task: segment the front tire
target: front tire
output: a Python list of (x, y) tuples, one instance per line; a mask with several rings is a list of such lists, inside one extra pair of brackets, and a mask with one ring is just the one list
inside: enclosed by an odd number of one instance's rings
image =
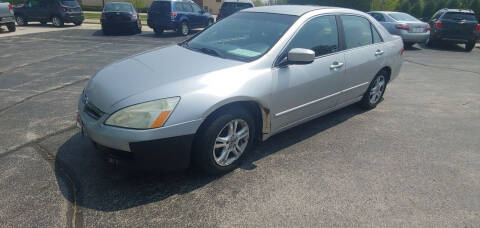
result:
[(189, 34), (190, 30), (190, 29), (187, 22), (185, 20), (184, 23), (183, 21), (177, 30), (178, 34), (183, 36), (187, 36)]
[(474, 48), (476, 44), (477, 43), (472, 41), (468, 43), (465, 45), (465, 51), (467, 52), (471, 52)]
[(234, 170), (252, 147), (255, 137), (255, 122), (251, 114), (244, 109), (237, 107), (232, 107), (215, 114), (211, 117), (199, 131), (195, 140), (193, 155), (193, 162), (205, 172), (212, 175), (220, 175)]
[(16, 31), (16, 27), (14, 22), (10, 23), (9, 23), (6, 25), (9, 32), (15, 32)]
[(16, 17), (15, 15), (15, 19), (18, 26), (24, 26), (28, 25), (28, 21), (21, 15), (17, 15)]
[(81, 26), (83, 22), (74, 22), (74, 25), (77, 26)]
[(63, 20), (59, 17), (57, 16), (53, 16), (52, 19), (52, 23), (54, 27), (63, 27), (64, 25), (64, 24)]
[(375, 108), (381, 101), (385, 92), (387, 84), (387, 71), (383, 70), (377, 74), (370, 84), (367, 91), (364, 95), (362, 99), (359, 103), (362, 108), (369, 110)]

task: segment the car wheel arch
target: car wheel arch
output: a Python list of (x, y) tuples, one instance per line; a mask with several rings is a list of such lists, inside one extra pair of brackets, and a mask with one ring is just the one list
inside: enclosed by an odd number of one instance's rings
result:
[(197, 133), (201, 131), (204, 127), (206, 127), (210, 120), (220, 113), (232, 107), (241, 107), (246, 109), (250, 113), (251, 113), (255, 120), (255, 123), (258, 134), (257, 137), (258, 140), (262, 140), (263, 134), (268, 134), (270, 131), (270, 109), (265, 105), (258, 101), (245, 99), (240, 99), (242, 100), (237, 100), (217, 103), (217, 105), (213, 106), (214, 108), (209, 109), (203, 116), (203, 120), (200, 126), (197, 130)]

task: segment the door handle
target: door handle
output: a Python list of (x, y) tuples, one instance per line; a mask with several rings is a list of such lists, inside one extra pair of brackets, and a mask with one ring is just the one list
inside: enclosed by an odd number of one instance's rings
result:
[(380, 50), (378, 50), (375, 52), (375, 56), (379, 56), (384, 54), (384, 51)]
[(340, 62), (335, 61), (335, 63), (334, 61), (330, 67), (330, 69), (334, 70), (340, 68), (345, 64)]

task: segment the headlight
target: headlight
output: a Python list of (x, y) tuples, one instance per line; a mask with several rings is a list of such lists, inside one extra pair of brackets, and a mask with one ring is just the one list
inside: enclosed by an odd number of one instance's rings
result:
[(148, 129), (162, 127), (179, 101), (181, 97), (173, 97), (164, 99), (152, 101), (131, 106), (120, 110), (111, 115), (105, 122), (106, 125), (116, 126), (121, 127), (139, 129)]

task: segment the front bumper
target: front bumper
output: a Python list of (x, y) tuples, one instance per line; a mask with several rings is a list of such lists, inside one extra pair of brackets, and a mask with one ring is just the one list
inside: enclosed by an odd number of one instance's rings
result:
[(174, 170), (186, 168), (190, 162), (190, 152), (195, 133), (201, 124), (203, 120), (196, 120), (177, 124), (154, 129), (142, 130), (129, 129), (109, 126), (104, 124), (109, 115), (105, 114), (97, 120), (84, 112), (84, 105), (81, 100), (78, 105), (78, 123), (85, 135), (95, 143), (101, 146), (112, 149), (131, 153), (133, 158), (140, 163), (149, 167), (159, 167), (163, 170)]
[(404, 42), (415, 43), (425, 43), (428, 39), (429, 35), (430, 37), (430, 32), (427, 32), (423, 33), (402, 33), (401, 36)]
[(65, 23), (80, 23), (84, 21), (84, 16), (85, 15), (76, 13), (74, 14), (64, 14), (63, 19)]

